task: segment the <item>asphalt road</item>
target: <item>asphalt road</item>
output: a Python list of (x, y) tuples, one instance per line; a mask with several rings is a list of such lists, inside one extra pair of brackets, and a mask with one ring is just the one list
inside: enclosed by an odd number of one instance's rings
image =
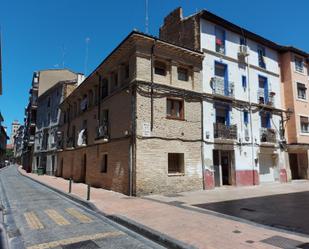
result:
[(156, 248), (164, 248), (139, 235), (122, 227), (107, 219), (91, 211), (86, 209), (45, 187), (19, 174), (15, 166), (11, 166), (0, 171), (0, 200), (5, 209), (5, 222), (8, 227), (8, 231), (9, 241), (12, 248), (23, 249), (21, 248), (34, 249), (52, 248), (57, 249), (87, 249), (110, 248), (137, 248), (141, 249)]
[(193, 205), (201, 208), (210, 210), (255, 222), (260, 224), (295, 232), (309, 235), (309, 217), (308, 213), (309, 207), (309, 191), (303, 192), (276, 195), (261, 197), (248, 198), (244, 199), (211, 203)]

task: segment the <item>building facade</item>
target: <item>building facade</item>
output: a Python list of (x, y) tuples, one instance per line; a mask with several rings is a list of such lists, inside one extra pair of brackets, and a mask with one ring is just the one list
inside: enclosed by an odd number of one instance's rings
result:
[(130, 195), (141, 195), (151, 193), (203, 189), (202, 132), (201, 114), (202, 110), (202, 81), (200, 73), (202, 68), (202, 53), (180, 47), (138, 32), (132, 32), (95, 70), (84, 82), (67, 97), (61, 105), (62, 117), (60, 131), (63, 139), (59, 142), (57, 175), (67, 178), (72, 178), (77, 182), (84, 182), (90, 185), (124, 193)]
[(281, 85), (279, 61), (279, 52), (280, 46), (268, 40), (229, 22), (205, 10), (186, 18), (182, 17), (182, 8), (177, 8), (165, 18), (164, 23), (160, 30), (160, 38), (172, 43), (198, 50), (204, 53), (203, 70), (203, 92), (205, 96), (203, 108), (204, 113), (203, 128), (205, 176), (208, 188), (225, 185), (254, 185), (264, 182), (287, 181), (285, 153), (282, 147), (282, 116), (283, 110), (281, 104)]
[(32, 171), (36, 172), (41, 168), (42, 173), (46, 173), (50, 175), (54, 175), (56, 170), (57, 164), (56, 166), (57, 160), (56, 154), (57, 146), (57, 136), (58, 128), (60, 117), (60, 112), (59, 105), (75, 88), (80, 82), (76, 80), (61, 81), (49, 89), (44, 92), (38, 99), (37, 117), (36, 122), (36, 127), (34, 147), (34, 159), (32, 163)]
[(309, 82), (308, 75), (309, 71), (308, 62), (308, 54), (292, 47), (287, 47), (281, 54), (281, 59), (282, 93), (283, 104), (286, 109), (290, 110), (287, 117), (284, 118), (288, 119), (286, 130), (286, 134), (288, 154), (287, 162), (289, 163), (288, 174), (290, 179), (308, 179), (309, 173), (308, 164), (309, 156), (308, 152), (309, 146), (309, 110), (308, 101), (309, 97), (307, 92)]
[(15, 120), (12, 122), (11, 129), (10, 139), (10, 143), (14, 148), (14, 138), (16, 134), (18, 129), (19, 129), (20, 125), (21, 124), (17, 121), (19, 120)]
[(67, 69), (50, 69), (48, 70), (42, 70), (34, 73), (33, 75), (31, 87), (29, 91), (29, 103), (25, 109), (24, 130), (24, 139), (23, 143), (22, 164), (23, 168), (28, 172), (32, 171), (35, 136), (36, 124), (38, 104), (38, 97), (50, 88), (56, 84), (60, 81), (67, 80), (72, 80), (81, 79), (82, 76)]
[(15, 136), (14, 137), (14, 156), (17, 163), (20, 164), (21, 162), (22, 151), (23, 147), (23, 143), (24, 139), (23, 140), (24, 134), (24, 126), (22, 125), (20, 125), (16, 132)]

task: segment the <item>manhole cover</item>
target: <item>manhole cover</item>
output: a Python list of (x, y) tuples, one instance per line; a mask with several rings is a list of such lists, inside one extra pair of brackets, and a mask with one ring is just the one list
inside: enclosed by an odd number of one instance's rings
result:
[(100, 248), (96, 243), (91, 240), (86, 240), (88, 241), (84, 241), (71, 244), (62, 246), (63, 249), (96, 249)]

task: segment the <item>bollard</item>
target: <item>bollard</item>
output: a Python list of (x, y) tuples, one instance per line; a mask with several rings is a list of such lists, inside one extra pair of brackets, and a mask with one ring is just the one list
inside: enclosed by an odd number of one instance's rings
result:
[(88, 184), (87, 187), (87, 201), (91, 200), (90, 199), (90, 184)]
[(71, 193), (72, 187), (72, 178), (70, 178), (69, 181), (69, 193)]

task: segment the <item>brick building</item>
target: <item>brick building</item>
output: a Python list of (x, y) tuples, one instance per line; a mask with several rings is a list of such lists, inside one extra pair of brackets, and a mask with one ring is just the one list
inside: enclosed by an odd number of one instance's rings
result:
[(65, 99), (61, 105), (62, 115), (60, 130), (62, 138), (58, 145), (58, 175), (79, 182), (85, 182), (91, 185), (124, 193), (130, 195), (141, 195), (151, 193), (203, 189), (202, 130), (202, 81), (201, 74), (203, 54), (193, 50), (174, 45), (156, 38), (134, 31), (127, 36), (121, 43), (85, 80), (75, 91)]
[(77, 86), (80, 83), (77, 78), (72, 80), (61, 81), (44, 92), (38, 99), (38, 103), (36, 125), (35, 137), (34, 150), (34, 159), (32, 163), (32, 172), (37, 172), (40, 168), (42, 173), (46, 173), (50, 175), (54, 175), (57, 165), (56, 166), (57, 157), (56, 159), (57, 141), (57, 134), (60, 117), (59, 105)]

